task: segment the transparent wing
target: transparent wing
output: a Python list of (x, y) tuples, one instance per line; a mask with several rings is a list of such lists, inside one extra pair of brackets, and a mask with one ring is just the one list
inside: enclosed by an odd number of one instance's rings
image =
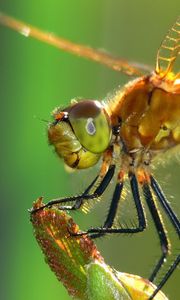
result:
[(116, 71), (120, 71), (130, 76), (133, 75), (142, 75), (143, 73), (152, 71), (152, 68), (143, 64), (133, 62), (129, 62), (125, 60), (116, 58), (105, 52), (98, 50), (94, 49), (90, 47), (75, 43), (57, 36), (51, 33), (46, 32), (16, 19), (4, 14), (0, 12), (0, 24), (10, 28), (28, 37), (32, 37), (36, 39), (51, 45), (61, 50), (72, 53), (72, 54), (83, 57), (104, 65)]
[(180, 72), (176, 70), (176, 67), (178, 67), (178, 63), (180, 51), (180, 16), (176, 21), (170, 29), (162, 42), (157, 54), (156, 67), (156, 73), (163, 77), (165, 77), (170, 73), (172, 72), (176, 74), (176, 77), (180, 78)]

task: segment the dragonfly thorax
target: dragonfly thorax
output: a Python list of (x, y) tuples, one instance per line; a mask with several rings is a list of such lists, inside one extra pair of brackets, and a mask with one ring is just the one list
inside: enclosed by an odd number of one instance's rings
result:
[(130, 154), (141, 152), (141, 153), (148, 152), (153, 156), (160, 152), (166, 151), (170, 148), (174, 147), (180, 143), (180, 124), (179, 120), (180, 108), (180, 94), (178, 89), (176, 93), (171, 93), (156, 86), (151, 81), (151, 76), (141, 78), (132, 82), (126, 86), (123, 91), (118, 91), (112, 100), (112, 104), (109, 108), (109, 113), (111, 117), (112, 126), (116, 127), (121, 119), (121, 126), (119, 134), (125, 152)]

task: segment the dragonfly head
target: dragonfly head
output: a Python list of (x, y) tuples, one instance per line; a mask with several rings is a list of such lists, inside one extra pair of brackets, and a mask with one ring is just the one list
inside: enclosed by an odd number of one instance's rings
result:
[(54, 145), (56, 151), (59, 156), (64, 159), (65, 163), (69, 166), (73, 168), (77, 168), (81, 169), (90, 167), (97, 163), (102, 154), (108, 147), (110, 143), (112, 131), (110, 121), (106, 111), (103, 106), (99, 101), (93, 100), (84, 100), (79, 102), (73, 103), (68, 107), (63, 110), (56, 109), (53, 114), (54, 121), (50, 125), (48, 129), (48, 136), (50, 144)]

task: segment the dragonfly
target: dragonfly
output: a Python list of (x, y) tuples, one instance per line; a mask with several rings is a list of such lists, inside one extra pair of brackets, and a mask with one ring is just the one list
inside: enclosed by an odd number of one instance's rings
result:
[[(84, 169), (92, 167), (101, 161), (100, 169), (97, 176), (80, 195), (53, 199), (43, 206), (30, 212), (34, 213), (40, 209), (55, 207), (61, 210), (75, 211), (81, 208), (87, 203), (93, 203), (102, 197), (113, 178), (117, 177), (108, 213), (102, 226), (79, 232), (73, 236), (89, 235), (93, 239), (109, 234), (134, 234), (144, 231), (147, 226), (145, 210), (143, 206), (143, 200), (147, 205), (159, 238), (161, 254), (153, 269), (152, 273), (149, 278), (151, 282), (155, 281), (170, 252), (171, 246), (159, 207), (160, 206), (169, 219), (178, 237), (180, 236), (180, 222), (176, 214), (171, 207), (161, 187), (153, 174), (152, 165), (155, 158), (172, 149), (179, 149), (180, 139), (180, 70), (177, 71), (180, 51), (180, 16), (166, 34), (157, 52), (155, 69), (140, 63), (135, 63), (122, 59), (116, 58), (102, 51), (72, 42), (34, 27), (0, 12), (0, 23), (28, 37), (32, 37), (62, 50), (91, 60), (128, 75), (138, 77), (129, 82), (115, 93), (107, 103), (92, 99), (82, 99), (78, 101), (73, 100), (65, 109), (58, 108), (53, 111), (53, 120), (48, 127), (48, 139), (59, 157), (64, 160), (65, 165), (73, 169)], [(128, 181), (137, 214), (137, 224), (129, 227), (121, 226), (117, 227), (113, 226), (126, 182)], [(152, 294), (149, 299), (153, 299), (158, 292), (165, 284), (179, 264), (180, 260), (180, 254), (176, 254), (175, 258)]]

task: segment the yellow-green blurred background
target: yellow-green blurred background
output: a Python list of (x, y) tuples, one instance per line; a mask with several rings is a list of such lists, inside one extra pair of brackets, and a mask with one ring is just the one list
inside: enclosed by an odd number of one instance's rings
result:
[[(86, 98), (102, 99), (110, 92), (129, 80), (127, 76), (112, 71), (102, 66), (57, 50), (52, 47), (32, 39), (26, 38), (6, 28), (0, 27), (0, 105), (1, 139), (1, 172), (0, 191), (1, 197), (0, 216), (0, 261), (0, 299), (5, 300), (70, 299), (65, 289), (57, 280), (44, 261), (42, 254), (34, 238), (27, 210), (38, 196), (43, 195), (48, 199), (80, 192), (85, 185), (84, 177), (89, 182), (92, 172), (67, 174), (63, 166), (47, 143), (46, 126), (40, 119), (50, 119), (50, 113), (57, 106), (69, 103), (70, 99), (78, 96)], [(0, 10), (41, 28), (77, 42), (103, 49), (125, 58), (154, 65), (157, 49), (168, 28), (175, 20), (179, 12), (180, 5), (179, 0), (166, 1), (162, 0), (154, 1), (138, 0), (134, 1), (116, 0), (83, 1), (57, 0), (21, 1), (0, 0)], [(142, 234), (132, 237), (119, 236), (114, 238), (101, 239), (98, 244), (107, 262), (122, 271), (138, 274), (147, 278), (160, 252), (158, 240), (152, 225), (148, 230)], [(166, 193), (175, 197), (170, 200), (175, 210), (178, 211), (179, 191), (179, 167), (176, 160), (172, 160), (165, 168), (158, 168), (156, 172), (158, 177), (164, 185)], [(169, 281), (164, 290), (171, 300), (178, 300), (180, 296), (180, 276), (178, 269)], [(100, 210), (93, 213), (93, 217), (76, 213), (76, 220), (85, 227), (96, 224), (100, 225), (106, 214)], [(168, 226), (170, 233), (173, 227)]]

